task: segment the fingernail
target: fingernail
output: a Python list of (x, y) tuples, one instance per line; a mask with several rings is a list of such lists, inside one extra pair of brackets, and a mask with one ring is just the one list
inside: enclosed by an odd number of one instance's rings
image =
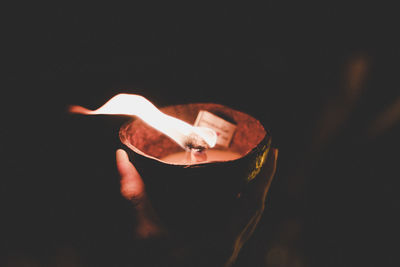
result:
[(116, 152), (116, 161), (118, 162), (122, 162), (127, 160), (128, 158), (128, 157), (126, 153), (123, 149), (118, 149)]

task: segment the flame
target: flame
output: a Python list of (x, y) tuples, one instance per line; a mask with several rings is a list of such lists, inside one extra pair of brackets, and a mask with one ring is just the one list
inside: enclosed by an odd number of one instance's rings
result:
[(193, 139), (197, 140), (199, 136), (210, 148), (215, 146), (217, 140), (217, 136), (214, 130), (204, 127), (195, 127), (181, 120), (163, 113), (155, 107), (152, 103), (142, 96), (134, 94), (118, 94), (112, 98), (102, 106), (95, 110), (90, 110), (80, 106), (71, 106), (69, 112), (90, 115), (98, 115), (102, 114), (107, 115), (128, 115), (137, 116), (152, 127), (168, 136), (181, 146), (183, 148), (187, 150), (189, 149), (188, 142)]

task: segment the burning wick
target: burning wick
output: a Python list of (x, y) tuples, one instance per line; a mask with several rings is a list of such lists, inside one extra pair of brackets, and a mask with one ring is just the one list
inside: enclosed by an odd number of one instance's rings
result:
[(72, 113), (76, 113), (88, 115), (126, 115), (137, 116), (152, 127), (168, 136), (190, 154), (190, 161), (193, 162), (205, 161), (207, 158), (205, 150), (214, 147), (217, 141), (217, 135), (215, 131), (206, 127), (196, 127), (176, 118), (163, 113), (155, 107), (152, 103), (142, 96), (133, 94), (118, 94), (112, 98), (101, 107), (95, 110), (90, 110), (80, 106), (71, 106), (69, 110)]
[(206, 151), (209, 147), (207, 143), (200, 136), (195, 134), (190, 134), (186, 140), (185, 146), (187, 151), (186, 156), (188, 162), (200, 162), (205, 161), (207, 160), (207, 156)]

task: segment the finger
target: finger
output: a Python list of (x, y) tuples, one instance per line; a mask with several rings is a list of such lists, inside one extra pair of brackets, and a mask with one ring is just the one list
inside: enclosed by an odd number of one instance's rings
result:
[(264, 204), (267, 193), (273, 178), (275, 174), (278, 151), (279, 150), (271, 148), (266, 157), (266, 161), (258, 175), (250, 183), (245, 193), (245, 196), (241, 203), (233, 217), (232, 223), (230, 230), (231, 235), (234, 239), (233, 253), (229, 261), (232, 262), (236, 259), (240, 250), (243, 245), (251, 236), (261, 218), (264, 208)]
[(161, 236), (166, 232), (155, 213), (149, 200), (145, 192), (145, 188), (144, 183), (140, 175), (134, 166), (129, 160), (127, 153), (121, 149), (116, 150), (116, 162), (118, 171), (121, 177), (120, 184), (121, 182), (121, 194), (127, 199), (134, 203), (136, 217), (137, 223), (135, 231), (136, 238), (143, 239), (156, 236)]
[(278, 149), (272, 148), (268, 151), (268, 153), (266, 157), (265, 162), (259, 173), (249, 184), (245, 194), (248, 199), (264, 202), (265, 199), (270, 186), (276, 171), (277, 160), (278, 154)]
[(242, 205), (246, 207), (245, 209), (250, 215), (256, 210), (263, 210), (265, 205), (265, 200), (267, 196), (268, 191), (270, 187), (276, 171), (276, 166), (278, 155), (278, 149), (271, 148), (268, 152), (266, 157), (265, 162), (260, 171), (254, 179), (250, 181), (243, 193), (242, 197)]
[(278, 150), (271, 148), (266, 156), (265, 163), (262, 167), (259, 173), (253, 180), (249, 182), (241, 197), (240, 203), (236, 212), (240, 222), (247, 222), (251, 216), (253, 216), (256, 212), (263, 211), (265, 206), (265, 201), (268, 191), (276, 170), (276, 165), (278, 153)]
[(139, 201), (144, 197), (145, 191), (143, 180), (141, 179), (140, 175), (134, 166), (129, 160), (127, 153), (121, 149), (116, 150), (116, 162), (117, 168), (121, 178), (120, 182), (121, 186), (121, 193), (126, 199), (131, 200), (133, 199)]

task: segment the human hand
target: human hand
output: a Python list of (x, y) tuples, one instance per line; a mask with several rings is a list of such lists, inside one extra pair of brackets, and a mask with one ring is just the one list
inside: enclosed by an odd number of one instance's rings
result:
[[(278, 150), (271, 148), (265, 159), (265, 163), (256, 177), (251, 181), (243, 192), (238, 197), (238, 204), (230, 218), (229, 224), (219, 231), (222, 235), (218, 236), (213, 235), (217, 241), (215, 243), (219, 245), (225, 259), (225, 266), (231, 266), (236, 259), (241, 248), (245, 242), (249, 239), (260, 219), (264, 210), (267, 193), (275, 173), (278, 153)], [(145, 189), (145, 185), (140, 175), (134, 166), (129, 160), (127, 153), (120, 148), (116, 153), (116, 158), (117, 168), (121, 178), (121, 193), (125, 198), (133, 203), (137, 219), (137, 225), (135, 229), (135, 234), (138, 239), (146, 239), (167, 236), (167, 230), (163, 227), (148, 198)], [(195, 253), (186, 251), (189, 257), (194, 257)], [(200, 253), (204, 253), (203, 249)]]

